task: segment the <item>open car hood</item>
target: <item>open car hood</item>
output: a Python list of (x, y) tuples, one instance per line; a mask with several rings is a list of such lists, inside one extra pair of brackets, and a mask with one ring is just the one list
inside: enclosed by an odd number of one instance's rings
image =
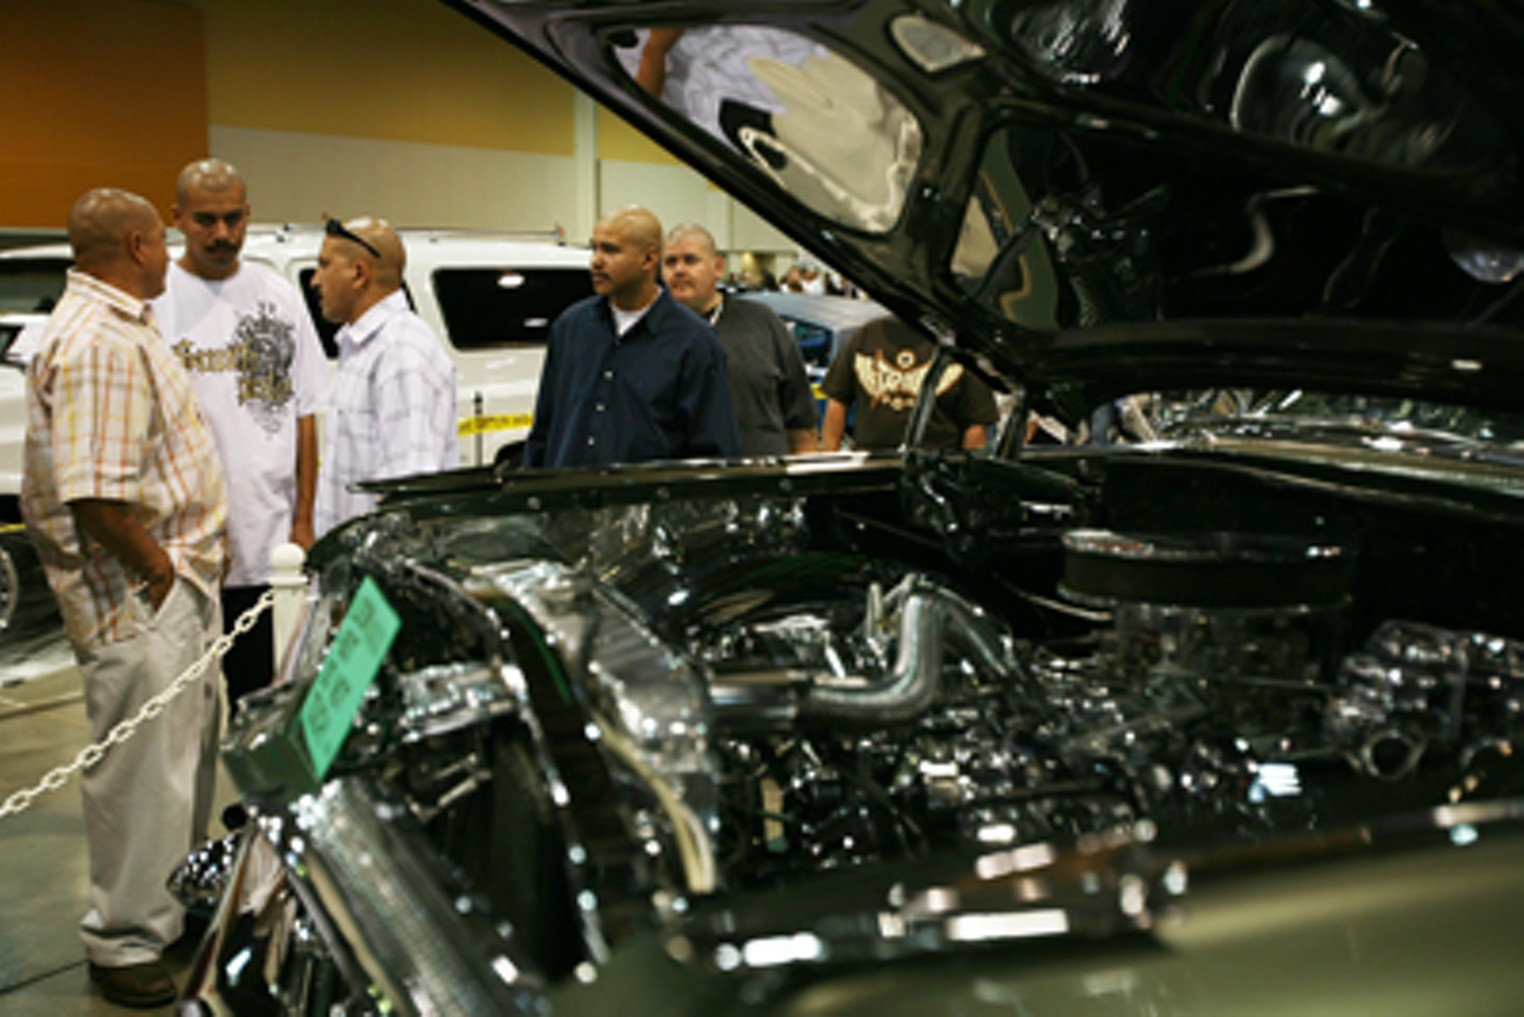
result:
[[(1477, 386), (1475, 364), (1507, 374), (1520, 311), (1511, 303), (1524, 245), (1524, 191), (1519, 187), (1524, 79), (1509, 71), (1524, 47), (1524, 7), (1514, 2), (1464, 5), (1426, 0), (1027, 0), (659, 3), (454, 0), (455, 5), (510, 39), (625, 117), (908, 319), (947, 339), (985, 372), (1022, 384), (1039, 405), (1091, 384), (1096, 366), (1115, 376), (1116, 340), (1146, 349), (1154, 362), (1199, 383), (1205, 367), (1249, 384), (1263, 367), (1284, 382), (1288, 357), (1303, 382), (1316, 383), (1329, 349), (1328, 382), (1354, 374), (1377, 389), (1453, 388), (1453, 398), (1500, 402), (1513, 386)], [(1441, 324), (1421, 332), (1411, 348), (1404, 324)]]
[[(968, 361), (1020, 388), (992, 455), (913, 450), (538, 470), (497, 467), (383, 481), (379, 510), (335, 528), (313, 547), (304, 617), (277, 684), (244, 699), (223, 749), (252, 821), (196, 971), (195, 1002), (208, 1012), (250, 1012), (238, 994), (292, 1012), (782, 1015), (932, 1013), (1510, 1012), (1522, 976), (1510, 927), (1524, 845), (1524, 599), (1504, 595), (1524, 568), (1524, 420), (1474, 406), (1517, 407), (1524, 362), (1513, 278), (1521, 234), (1512, 77), (1490, 70), (1520, 51), (1518, 5), (1316, 0), (635, 3), (459, 3), (619, 110)], [(1094, 409), (1136, 410), (1130, 440), (1024, 447), (1024, 408)], [(218, 886), (192, 870), (180, 888)]]

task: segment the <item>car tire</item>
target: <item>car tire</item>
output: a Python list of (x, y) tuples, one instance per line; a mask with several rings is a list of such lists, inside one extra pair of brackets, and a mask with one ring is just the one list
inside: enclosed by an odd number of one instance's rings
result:
[(4, 545), (0, 543), (0, 633), (7, 631), (15, 615), (22, 591), (20, 579), (12, 556)]
[(20, 526), (0, 527), (0, 642), (35, 636), (57, 625), (57, 603), (48, 586), (42, 566), (26, 533)]

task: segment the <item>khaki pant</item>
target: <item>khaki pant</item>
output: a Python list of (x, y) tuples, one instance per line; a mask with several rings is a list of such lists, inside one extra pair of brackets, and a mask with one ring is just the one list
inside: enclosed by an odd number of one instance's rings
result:
[[(211, 812), (220, 711), (218, 668), (213, 664), (154, 720), (146, 721), (128, 741), (109, 750), (102, 760), (83, 775), (81, 786), (90, 868), (90, 909), (81, 922), (81, 935), (92, 963), (114, 967), (154, 960), (183, 931), (183, 910), (165, 888), (165, 880), (190, 850), (205, 840)], [(101, 740), (117, 722), (135, 714), (143, 703), (169, 686), (221, 633), (220, 606), (183, 577), (177, 577), (170, 594), (152, 617), (144, 606), (142, 627), (135, 637), (101, 647), (75, 648), (82, 675), (92, 740)]]

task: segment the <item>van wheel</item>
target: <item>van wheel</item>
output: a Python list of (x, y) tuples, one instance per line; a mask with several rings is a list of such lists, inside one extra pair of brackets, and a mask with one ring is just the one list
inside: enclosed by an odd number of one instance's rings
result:
[(0, 545), (0, 632), (6, 631), (16, 612), (16, 607), (21, 595), (20, 581), (13, 558), (3, 545)]
[(45, 573), (27, 534), (20, 526), (0, 527), (0, 639), (39, 634), (45, 628), (57, 624), (57, 603), (47, 583)]

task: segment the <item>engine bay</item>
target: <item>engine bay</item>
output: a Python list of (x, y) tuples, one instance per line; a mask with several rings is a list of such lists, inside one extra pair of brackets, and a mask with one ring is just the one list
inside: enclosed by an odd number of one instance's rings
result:
[[(1362, 817), (1490, 795), (1511, 775), (1512, 744), (1524, 705), (1524, 669), (1512, 602), (1499, 601), (1490, 617), (1457, 618), (1455, 590), (1501, 587), (1509, 568), (1508, 530), (1469, 508), (1474, 524), (1460, 547), (1457, 528), (1425, 525), (1441, 502), (1404, 493), (1340, 492), (1303, 478), (1153, 463), (1112, 468), (1098, 501), (1108, 511), (1020, 502), (1020, 510), (954, 520), (955, 552), (904, 524), (907, 506), (881, 497), (755, 497), (548, 512), (526, 528), (546, 543), (538, 553), (581, 547), (581, 558), (553, 567), (506, 555), (468, 567), (463, 588), (501, 613), (510, 602), (557, 648), (582, 705), (537, 735), (557, 767), (585, 765), (568, 736), (599, 717), (632, 738), (627, 751), (672, 783), (712, 850), (710, 890), (743, 888), (876, 859), (915, 857), (946, 846), (986, 847), (1144, 830), (1154, 839), (1257, 839), (1357, 823)], [(670, 820), (643, 790), (620, 822), (657, 846), (671, 840)], [(483, 522), (432, 536), (433, 553), (447, 559), (481, 558)], [(548, 678), (520, 659), (527, 697), (545, 722)], [(632, 882), (681, 880), (656, 846)], [(427, 702), (422, 669), (398, 682), (413, 702)], [(1187, 498), (1199, 529), (1164, 525)], [(451, 629), (435, 619), (418, 628), (426, 642)], [(410, 752), (427, 756), (435, 741), (419, 736)], [(615, 782), (641, 785), (640, 767)], [(925, 486), (960, 482), (939, 472)], [(1076, 526), (1081, 515), (1112, 526)]]
[[(380, 512), (321, 561), (302, 641), (265, 705), (238, 717), (228, 763), (261, 830), (286, 861), (301, 915), (353, 910), (376, 849), (413, 874), (444, 930), (466, 920), (489, 923), (523, 969), (556, 983), (657, 926), (712, 938), (715, 959), (728, 954), (729, 902), (863, 877), (850, 899), (929, 879), (882, 928), (873, 905), (851, 920), (821, 917), (837, 956), (875, 957), (933, 948), (1010, 891), (990, 883), (960, 911), (917, 911), (981, 866), (1082, 859), (1055, 882), (1015, 882), (1015, 907), (1059, 907), (1067, 929), (1144, 930), (1184, 887), (1182, 856), (1269, 851), (1319, 836), (1350, 844), (1392, 820), (1515, 798), (1522, 784), (1513, 744), (1524, 722), (1524, 619), (1507, 583), (1524, 565), (1505, 494), (1419, 474), (1378, 478), (1285, 461), (1176, 450), (1066, 450), (1025, 462), (914, 457), (851, 483), (750, 466), (722, 493), (711, 483), (638, 492), (502, 495), (496, 504)], [(258, 753), (301, 703), (359, 586), (379, 585), (402, 626), (326, 781), (311, 795), (281, 785)], [(221, 894), (231, 850), (187, 866), (179, 888), (210, 903)], [(337, 864), (355, 884), (346, 896), (299, 875)], [(317, 952), (357, 979), (360, 961), (331, 946)], [(337, 831), (365, 827), (375, 846), (357, 855)]]
[(747, 883), (884, 857), (912, 856), (957, 843), (978, 847), (1057, 842), (1141, 828), (1169, 843), (1201, 837), (1265, 840), (1294, 831), (1346, 826), (1367, 816), (1469, 799), (1509, 768), (1524, 692), (1520, 641), (1492, 633), (1388, 617), (1364, 634), (1350, 631), (1354, 568), (1345, 548), (1235, 534), (1168, 540), (1071, 530), (1063, 535), (1064, 579), (1049, 610), (1082, 630), (1036, 637), (932, 574), (865, 563), (857, 575), (804, 560), (792, 565), (817, 577), (793, 599), (774, 595), (742, 615), (688, 628), (692, 653), (711, 667), (724, 810), (720, 828), (733, 881)]

